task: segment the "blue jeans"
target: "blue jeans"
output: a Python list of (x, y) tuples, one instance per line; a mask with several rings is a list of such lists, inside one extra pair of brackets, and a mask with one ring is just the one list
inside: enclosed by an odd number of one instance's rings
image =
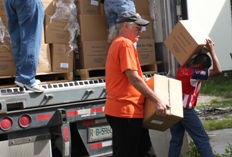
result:
[(105, 0), (104, 2), (104, 6), (105, 12), (107, 19), (109, 27), (110, 28), (115, 25), (116, 25), (116, 21), (118, 17), (123, 11), (127, 11), (128, 10), (136, 12), (135, 5), (134, 6), (134, 1), (132, 0)]
[(5, 9), (8, 19), (8, 30), (11, 38), (12, 48), (14, 58), (14, 62), (16, 67), (16, 76), (15, 80), (21, 83), (29, 85), (35, 83), (36, 69), (37, 71), (40, 49), (43, 23), (44, 19), (44, 9), (41, 0), (4, 0), (4, 5)]
[(203, 126), (201, 122), (194, 109), (184, 109), (184, 118), (180, 121), (178, 122), (170, 128), (171, 133), (172, 137), (170, 142), (169, 153), (168, 157), (179, 157), (180, 155), (184, 135), (185, 131), (186, 130), (194, 142), (196, 146), (201, 157), (214, 157), (209, 141), (209, 138), (206, 132), (205, 131)]

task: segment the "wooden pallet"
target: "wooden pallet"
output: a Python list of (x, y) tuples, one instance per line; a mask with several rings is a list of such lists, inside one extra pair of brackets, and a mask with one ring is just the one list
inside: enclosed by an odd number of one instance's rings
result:
[(105, 76), (105, 68), (103, 67), (99, 68), (92, 69), (94, 68), (82, 69), (76, 69), (74, 73), (75, 78), (73, 79), (78, 80), (93, 79), (97, 79), (106, 77)]
[(143, 72), (143, 74), (152, 73), (157, 73), (158, 71), (158, 64), (161, 64), (163, 62), (161, 61), (156, 61), (156, 62), (151, 64), (145, 65), (141, 65), (141, 68)]
[[(73, 80), (73, 72), (64, 73), (52, 72), (50, 73), (37, 73), (36, 78), (40, 80), (42, 84), (51, 82), (55, 82), (59, 81), (63, 82), (64, 81), (68, 81)], [(15, 82), (15, 76), (0, 76), (0, 88), (4, 88), (13, 87), (15, 86), (14, 80)]]
[[(81, 69), (76, 69), (74, 73), (75, 78), (73, 79), (78, 80), (93, 79), (104, 78), (105, 76), (105, 68), (103, 67), (99, 68), (95, 68)], [(141, 65), (142, 70), (144, 74), (149, 73), (156, 73), (158, 72), (158, 68), (157, 65), (162, 63), (162, 61), (156, 61), (155, 63), (146, 65)]]

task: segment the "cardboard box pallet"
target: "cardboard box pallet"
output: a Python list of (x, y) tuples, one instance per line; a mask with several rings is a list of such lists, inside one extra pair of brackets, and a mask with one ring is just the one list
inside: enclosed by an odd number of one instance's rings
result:
[(177, 122), (183, 118), (183, 114), (182, 95), (182, 88), (181, 81), (161, 75), (156, 74), (147, 81), (147, 85), (166, 103), (170, 105), (171, 107), (168, 111), (168, 115), (165, 117), (160, 117), (156, 115), (155, 107), (153, 103), (148, 99), (145, 100), (145, 103), (143, 127), (147, 128), (161, 131), (165, 131)]

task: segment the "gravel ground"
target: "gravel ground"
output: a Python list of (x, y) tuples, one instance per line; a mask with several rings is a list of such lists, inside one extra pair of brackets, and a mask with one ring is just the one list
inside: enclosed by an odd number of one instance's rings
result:
[(213, 99), (220, 99), (220, 97), (207, 95), (199, 95), (198, 99), (197, 104), (200, 104), (209, 102)]
[[(209, 131), (207, 132), (209, 136), (210, 140), (210, 143), (214, 152), (214, 153), (223, 154), (225, 153), (225, 149), (227, 148), (228, 144), (232, 144), (232, 128), (227, 128), (229, 129), (223, 129), (219, 130)], [(220, 99), (220, 97), (213, 96), (207, 95), (199, 95), (198, 100), (198, 104), (208, 103), (209, 102), (213, 99)], [(217, 119), (224, 118), (222, 117), (226, 114), (218, 115), (214, 115), (214, 116), (211, 114), (207, 115), (207, 114), (201, 117), (199, 114), (200, 118), (201, 119), (205, 119), (205, 117), (209, 118), (210, 117), (213, 119)]]

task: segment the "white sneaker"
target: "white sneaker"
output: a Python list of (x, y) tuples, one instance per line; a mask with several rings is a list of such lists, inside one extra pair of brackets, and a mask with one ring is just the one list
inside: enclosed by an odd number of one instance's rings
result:
[[(25, 85), (24, 84), (17, 81), (13, 82), (20, 87), (24, 88)], [(41, 84), (41, 81), (37, 79), (35, 80), (35, 84), (39, 84), (37, 85)]]
[(44, 92), (45, 89), (37, 84), (35, 83), (31, 86), (29, 86), (25, 85), (25, 88), (32, 91), (41, 93)]
[(15, 81), (15, 84), (19, 86), (20, 87), (24, 88), (24, 84), (21, 83), (17, 81)]
[(24, 87), (29, 90), (36, 92), (44, 92), (44, 88), (39, 86), (39, 84), (42, 82), (40, 80), (36, 79), (34, 84), (31, 86), (26, 85), (17, 81), (15, 81), (15, 84), (19, 86), (20, 87), (24, 88)]

